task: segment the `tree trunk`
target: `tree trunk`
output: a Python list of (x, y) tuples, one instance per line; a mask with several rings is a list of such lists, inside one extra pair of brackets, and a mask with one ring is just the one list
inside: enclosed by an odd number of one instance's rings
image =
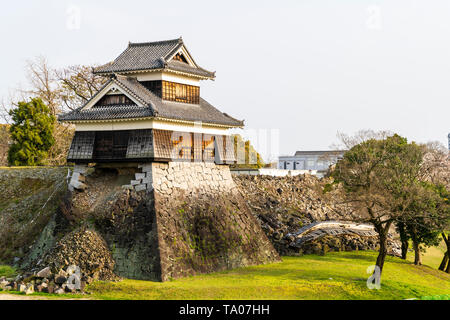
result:
[(411, 239), (413, 243), (414, 255), (414, 264), (417, 266), (421, 266), (422, 264), (422, 257), (420, 254), (420, 245), (419, 240), (417, 237), (416, 229), (415, 227), (411, 227)]
[(415, 265), (422, 265), (422, 262), (420, 252), (420, 244), (418, 240), (416, 232), (415, 227), (412, 227), (411, 230), (411, 238), (413, 243), (413, 247), (415, 255), (414, 262)]
[(448, 254), (448, 253), (447, 251), (444, 255), (443, 259), (439, 267), (439, 270), (444, 271), (447, 265), (449, 259)]
[(422, 261), (420, 251), (420, 244), (416, 241), (413, 240), (413, 246), (415, 254), (414, 264), (417, 265), (422, 265)]
[[(445, 235), (445, 233), (442, 233), (442, 236), (445, 242), (447, 247), (447, 251), (444, 256), (444, 258), (439, 269), (443, 271), (445, 267), (445, 263), (446, 263), (447, 263), (447, 267), (445, 270), (446, 273), (450, 273), (450, 235), (448, 236)], [(445, 260), (445, 262), (443, 261)], [(442, 269), (441, 268), (442, 265)]]
[(379, 252), (376, 263), (376, 266), (378, 266), (381, 275), (388, 250), (387, 242), (389, 229), (391, 225), (391, 222), (388, 222), (383, 228), (382, 224), (374, 225), (375, 228), (378, 233), (379, 237), (379, 246), (380, 244)]
[(402, 223), (398, 223), (398, 227), (401, 243), (401, 259), (406, 260), (408, 251), (409, 245), (407, 234), (405, 229), (405, 225)]

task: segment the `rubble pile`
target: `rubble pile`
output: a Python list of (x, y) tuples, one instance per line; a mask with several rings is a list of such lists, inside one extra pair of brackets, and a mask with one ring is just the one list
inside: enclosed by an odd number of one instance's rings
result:
[(86, 285), (96, 280), (106, 280), (111, 281), (120, 279), (113, 272), (115, 264), (110, 251), (102, 237), (95, 231), (91, 230), (86, 227), (82, 227), (63, 237), (50, 252), (47, 253), (43, 258), (36, 262), (30, 270), (18, 276), (14, 279), (10, 278), (4, 278), (0, 279), (0, 289), (24, 292), (28, 294), (36, 292), (54, 293), (57, 294), (82, 292)]
[[(233, 179), (238, 187), (240, 192), (260, 222), (262, 228), (280, 255), (294, 255), (310, 253), (322, 254), (328, 251), (377, 250), (377, 235), (374, 231), (370, 234), (360, 234), (347, 230), (343, 233), (341, 228), (335, 228), (333, 232), (328, 233), (324, 231), (320, 236), (310, 238), (305, 241), (298, 243), (293, 235), (303, 228), (325, 221), (351, 221), (357, 216), (348, 205), (342, 203), (337, 194), (333, 192), (324, 195), (323, 188), (328, 181), (308, 174), (295, 176), (277, 177), (258, 175), (259, 176), (243, 175), (233, 176)], [(397, 253), (398, 242), (393, 240), (392, 236), (390, 240), (390, 251), (392, 255)]]

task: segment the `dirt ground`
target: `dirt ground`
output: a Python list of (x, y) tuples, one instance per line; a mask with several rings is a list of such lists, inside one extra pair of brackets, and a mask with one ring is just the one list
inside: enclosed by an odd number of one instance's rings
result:
[(49, 300), (45, 297), (32, 296), (16, 295), (8, 294), (0, 293), (0, 300)]
[(88, 299), (81, 298), (71, 299), (66, 297), (56, 298), (49, 299), (48, 297), (40, 296), (29, 296), (14, 294), (0, 293), (0, 301), (4, 301), (9, 300), (9, 301), (16, 300), (90, 300)]

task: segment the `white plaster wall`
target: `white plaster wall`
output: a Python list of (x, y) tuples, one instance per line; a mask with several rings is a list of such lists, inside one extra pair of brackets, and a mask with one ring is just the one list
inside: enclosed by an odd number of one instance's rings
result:
[(153, 129), (168, 130), (186, 132), (200, 133), (222, 135), (228, 135), (228, 128), (224, 127), (219, 127), (204, 125), (200, 122), (196, 123), (179, 123), (154, 119), (145, 119), (147, 120), (121, 121), (107, 121), (103, 122), (81, 123), (76, 123), (76, 131), (103, 131), (126, 130)]
[(145, 72), (147, 73), (142, 73), (130, 74), (130, 76), (132, 76), (136, 77), (138, 81), (151, 81), (162, 80), (179, 83), (195, 86), (200, 86), (200, 80), (197, 78), (185, 76), (167, 72)]

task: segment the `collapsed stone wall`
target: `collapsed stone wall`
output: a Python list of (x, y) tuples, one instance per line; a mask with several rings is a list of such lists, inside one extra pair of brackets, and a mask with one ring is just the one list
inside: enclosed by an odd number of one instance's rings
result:
[(75, 191), (69, 194), (67, 201), (65, 201), (64, 216), (75, 225), (89, 222), (91, 227), (98, 231), (108, 245), (115, 263), (114, 270), (117, 275), (127, 278), (146, 280), (161, 281), (161, 276), (153, 193), (146, 190), (138, 191), (126, 187), (128, 183), (138, 175), (142, 174), (138, 168), (99, 168), (84, 170), (85, 174), (83, 192)]
[(279, 256), (268, 239), (262, 231), (259, 222), (253, 215), (239, 192), (231, 176), (228, 166), (222, 166), (209, 163), (187, 163), (179, 162), (164, 164), (152, 163), (153, 180), (152, 185), (154, 189), (156, 215), (158, 223), (158, 239), (161, 258), (161, 270), (162, 280), (186, 276), (191, 274), (209, 272), (245, 266), (280, 261)]
[[(360, 235), (356, 233), (347, 234), (335, 230), (334, 234), (324, 234), (319, 237), (303, 242), (301, 246), (295, 244), (294, 234), (300, 229), (315, 223), (323, 221), (351, 221), (359, 215), (348, 205), (343, 203), (335, 192), (331, 192), (326, 195), (322, 192), (324, 185), (329, 181), (325, 178), (321, 179), (311, 175), (305, 175), (277, 177), (259, 175), (255, 176), (238, 175), (233, 177), (239, 191), (253, 212), (261, 223), (262, 228), (280, 255), (294, 255), (306, 253), (318, 253), (322, 254), (328, 251), (371, 250), (377, 249), (378, 237), (376, 233), (369, 235)], [(390, 253), (395, 253), (399, 243), (395, 239), (394, 229), (389, 240)]]

